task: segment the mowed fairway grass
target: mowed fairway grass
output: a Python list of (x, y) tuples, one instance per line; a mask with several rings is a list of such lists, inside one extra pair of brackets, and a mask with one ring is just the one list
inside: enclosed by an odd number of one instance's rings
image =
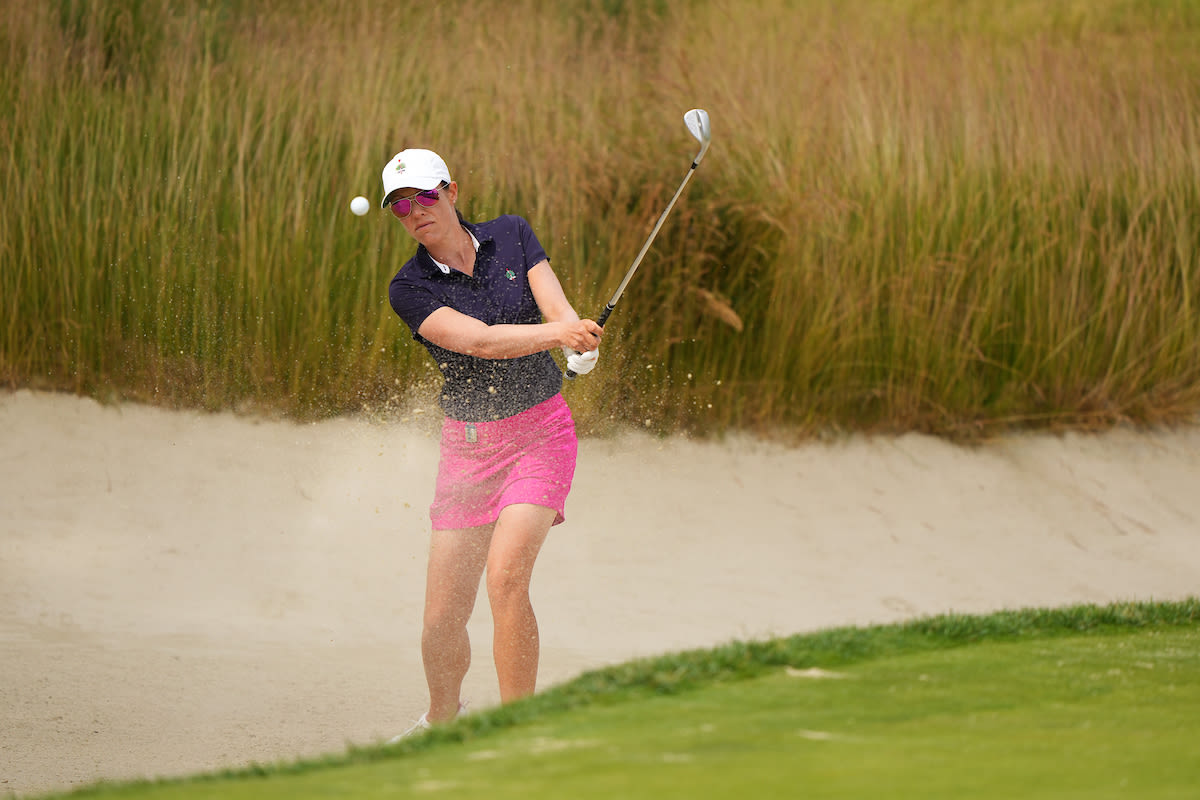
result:
[(355, 750), (319, 763), (284, 764), (177, 781), (94, 787), (76, 795), (130, 798), (488, 797), (639, 798), (689, 797), (924, 798), (1194, 798), (1200, 788), (1200, 600), (1012, 612), (976, 617), (949, 615), (900, 625), (842, 629), (637, 662), (592, 673), (518, 704), (478, 714), (397, 747)]

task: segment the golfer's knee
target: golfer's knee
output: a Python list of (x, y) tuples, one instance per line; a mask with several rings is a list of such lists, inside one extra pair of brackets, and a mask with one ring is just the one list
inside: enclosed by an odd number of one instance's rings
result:
[(515, 606), (523, 606), (529, 604), (529, 578), (522, 573), (509, 570), (498, 570), (494, 573), (489, 572), (487, 579), (487, 590), (490, 604), (493, 609), (506, 609)]
[(465, 629), (469, 618), (469, 611), (465, 613), (457, 604), (449, 604), (433, 603), (426, 605), (423, 622), (424, 636), (428, 638), (453, 634)]

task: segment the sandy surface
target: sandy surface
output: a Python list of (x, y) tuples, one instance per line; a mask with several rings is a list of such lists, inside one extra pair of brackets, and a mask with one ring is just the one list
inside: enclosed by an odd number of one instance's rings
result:
[[(424, 711), (425, 691), (417, 645), (436, 445), (430, 425), (345, 419), (310, 425), (161, 410), (25, 391), (0, 395), (0, 795), (36, 793), (110, 779), (172, 775), (335, 752), (391, 736)], [(660, 652), (844, 624), (889, 621), (942, 612), (1134, 599), (1178, 599), (1200, 591), (1200, 429), (1159, 434), (1023, 436), (969, 450), (917, 435), (786, 448), (740, 439), (715, 444), (631, 434), (584, 442), (566, 524), (554, 530), (535, 573), (534, 593), (543, 635), (543, 688), (590, 668)], [(465, 690), (477, 708), (496, 703), (488, 610), (482, 598), (471, 627), (476, 656)]]

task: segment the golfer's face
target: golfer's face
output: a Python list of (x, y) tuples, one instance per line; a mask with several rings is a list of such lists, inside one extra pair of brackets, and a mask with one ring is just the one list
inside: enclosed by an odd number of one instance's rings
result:
[[(451, 182), (449, 186), (437, 189), (438, 199), (431, 205), (426, 205), (429, 201), (425, 197), (420, 201), (412, 199), (407, 200), (408, 213), (400, 219), (406, 229), (418, 242), (427, 246), (444, 241), (460, 227), (454, 205), (457, 198), (457, 182)], [(401, 192), (402, 197), (416, 195), (416, 190)]]

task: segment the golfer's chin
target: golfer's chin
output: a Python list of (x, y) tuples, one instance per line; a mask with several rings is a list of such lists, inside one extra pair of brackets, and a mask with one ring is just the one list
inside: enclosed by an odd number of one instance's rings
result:
[(440, 225), (436, 219), (426, 219), (412, 224), (409, 229), (410, 234), (421, 244), (427, 247), (441, 243), (444, 239), (444, 227)]

